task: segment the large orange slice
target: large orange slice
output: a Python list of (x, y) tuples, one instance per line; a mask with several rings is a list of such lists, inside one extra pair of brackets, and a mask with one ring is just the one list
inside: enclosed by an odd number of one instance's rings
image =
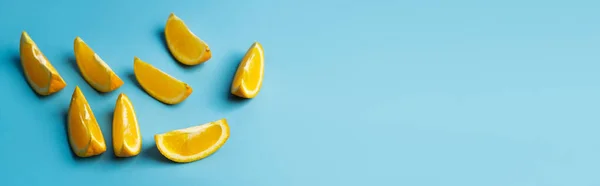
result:
[(128, 97), (124, 94), (120, 94), (117, 100), (113, 116), (113, 144), (114, 152), (117, 157), (129, 157), (137, 155), (140, 153), (142, 144), (140, 131), (137, 118), (132, 104)]
[(114, 90), (118, 88), (123, 85), (123, 82), (102, 59), (79, 37), (76, 37), (74, 44), (74, 51), (78, 67), (81, 73), (84, 78), (92, 87), (98, 91), (103, 92), (109, 92)]
[(263, 80), (264, 70), (264, 53), (263, 48), (261, 44), (255, 41), (248, 50), (244, 57), (240, 63), (234, 77), (231, 87), (231, 93), (237, 96), (244, 98), (254, 98), (259, 92), (261, 88)]
[(66, 83), (35, 43), (26, 32), (22, 32), (20, 40), (20, 53), (21, 63), (23, 67), (24, 73), (29, 84), (36, 93), (40, 95), (49, 95), (59, 91), (66, 87)]
[(79, 157), (88, 157), (100, 154), (106, 151), (106, 144), (103, 135), (89, 104), (78, 86), (77, 86), (72, 96), (68, 114), (68, 119), (67, 123), (68, 127), (68, 137), (72, 151)]
[(176, 104), (181, 102), (185, 100), (192, 92), (192, 88), (188, 84), (181, 81), (145, 62), (136, 57), (134, 59), (134, 73), (136, 78), (141, 86), (149, 95), (162, 102), (166, 104)]
[(157, 147), (161, 153), (167, 158), (175, 162), (185, 163), (199, 160), (212, 154), (222, 147), (229, 138), (229, 127), (226, 119), (221, 119), (219, 120), (196, 126), (183, 129), (175, 130), (166, 133), (154, 135)]
[(184, 21), (175, 15), (176, 14), (171, 13), (167, 21), (164, 32), (167, 45), (172, 55), (181, 63), (187, 65), (196, 65), (205, 62), (211, 58), (211, 51), (207, 43), (202, 40), (191, 31), (184, 22)]

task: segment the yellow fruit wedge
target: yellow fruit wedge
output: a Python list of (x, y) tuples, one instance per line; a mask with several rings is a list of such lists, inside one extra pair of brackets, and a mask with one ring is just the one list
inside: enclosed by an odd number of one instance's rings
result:
[(244, 57), (240, 63), (234, 77), (231, 87), (231, 93), (237, 96), (244, 98), (252, 98), (256, 96), (259, 92), (261, 88), (263, 79), (264, 69), (264, 53), (261, 43), (255, 42), (248, 50)]
[(123, 82), (103, 60), (79, 37), (76, 37), (74, 44), (74, 51), (77, 64), (82, 75), (87, 82), (95, 89), (100, 92), (109, 92), (114, 90), (118, 88), (123, 85)]
[(106, 144), (103, 135), (94, 115), (86, 99), (77, 85), (72, 97), (68, 113), (68, 137), (72, 151), (79, 157), (88, 157), (100, 154), (106, 151)]
[(132, 104), (128, 97), (125, 94), (121, 93), (118, 97), (115, 108), (113, 118), (113, 142), (114, 152), (117, 157), (129, 157), (138, 155), (140, 152), (142, 143), (141, 139), (141, 135), (139, 127), (137, 118)]
[(35, 43), (25, 31), (23, 31), (20, 40), (20, 53), (21, 63), (23, 67), (24, 73), (29, 84), (36, 93), (40, 95), (49, 95), (59, 91), (63, 89), (66, 85), (66, 83), (43, 53), (42, 53), (38, 47)]
[(175, 14), (171, 13), (167, 21), (164, 32), (167, 45), (172, 55), (181, 63), (187, 65), (196, 65), (205, 62), (211, 58), (211, 52), (209, 47), (207, 43), (202, 40), (192, 32), (189, 29), (186, 25), (183, 20), (176, 16)]
[(137, 80), (143, 89), (150, 95), (156, 99), (166, 104), (176, 104), (181, 102), (185, 100), (192, 92), (192, 88), (187, 84), (173, 77), (136, 57), (134, 59), (134, 73)]
[(219, 120), (196, 126), (172, 131), (165, 133), (155, 135), (155, 139), (158, 150), (167, 158), (175, 162), (184, 163), (195, 161), (206, 157), (217, 151), (229, 138), (229, 127), (225, 118)]

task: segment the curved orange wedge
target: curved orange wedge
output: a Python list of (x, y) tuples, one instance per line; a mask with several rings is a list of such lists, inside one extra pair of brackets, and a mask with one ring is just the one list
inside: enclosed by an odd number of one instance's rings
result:
[(123, 85), (123, 82), (102, 59), (79, 37), (76, 37), (74, 44), (74, 51), (78, 67), (82, 75), (87, 82), (95, 89), (100, 92), (109, 92), (114, 90), (118, 88)]
[(259, 92), (261, 88), (263, 79), (264, 69), (264, 53), (261, 43), (255, 42), (248, 50), (244, 57), (240, 63), (234, 77), (231, 87), (231, 93), (237, 96), (244, 98), (252, 98), (256, 96)]
[(181, 102), (185, 100), (192, 92), (192, 88), (188, 84), (181, 81), (173, 77), (136, 57), (134, 59), (134, 73), (136, 78), (143, 89), (150, 95), (156, 99), (166, 104), (176, 104)]
[(195, 161), (206, 157), (212, 154), (225, 144), (229, 137), (229, 127), (225, 118), (219, 120), (196, 126), (183, 129), (175, 130), (166, 133), (154, 135), (157, 147), (161, 154), (167, 158), (175, 162), (184, 163)]
[(141, 139), (141, 135), (136, 115), (132, 104), (128, 97), (125, 94), (121, 93), (118, 98), (116, 104), (113, 117), (113, 144), (114, 152), (117, 157), (129, 157), (137, 155), (140, 153), (142, 143)]
[(181, 63), (187, 65), (196, 65), (205, 62), (211, 58), (211, 52), (208, 44), (195, 35), (194, 33), (190, 31), (186, 24), (178, 17), (175, 14), (171, 13), (167, 21), (164, 32), (167, 45), (172, 55)]
[(79, 157), (88, 157), (100, 154), (106, 151), (106, 144), (99, 126), (93, 113), (86, 99), (77, 85), (72, 96), (68, 114), (68, 119), (67, 123), (68, 127), (68, 137), (72, 151)]
[(35, 43), (25, 31), (23, 31), (20, 40), (20, 53), (21, 63), (23, 67), (24, 73), (29, 84), (36, 93), (40, 95), (49, 95), (59, 91), (63, 89), (66, 85), (66, 83), (63, 79), (48, 60)]

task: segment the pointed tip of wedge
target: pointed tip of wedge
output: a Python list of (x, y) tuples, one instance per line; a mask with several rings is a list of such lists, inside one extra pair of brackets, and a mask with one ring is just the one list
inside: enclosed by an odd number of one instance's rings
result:
[[(78, 36), (74, 39), (74, 43), (75, 47), (77, 47), (81, 44), (85, 44), (85, 42)], [(77, 50), (76, 51), (77, 53)]]
[(29, 35), (26, 31), (22, 31), (20, 40), (22, 45), (22, 43), (31, 43), (32, 41), (32, 40)]
[(258, 48), (262, 49), (262, 44), (260, 42), (256, 41), (251, 45), (251, 48)]
[(76, 98), (75, 97), (83, 94), (80, 88), (78, 87), (80, 86), (76, 86), (73, 92), (72, 98)]
[(179, 17), (177, 15), (176, 16), (174, 12), (171, 12), (168, 18), (168, 20), (175, 19), (179, 19)]
[(117, 99), (117, 101), (124, 99), (128, 98), (127, 97), (124, 93), (120, 93)]
[(21, 32), (21, 37), (24, 38), (30, 38), (28, 33), (24, 30)]

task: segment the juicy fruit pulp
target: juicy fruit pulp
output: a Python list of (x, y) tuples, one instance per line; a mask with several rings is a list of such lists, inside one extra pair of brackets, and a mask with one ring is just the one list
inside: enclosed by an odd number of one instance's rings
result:
[(123, 85), (123, 82), (102, 59), (79, 37), (76, 37), (74, 44), (74, 51), (78, 67), (81, 73), (84, 78), (92, 87), (98, 91), (103, 92), (109, 92), (114, 90), (118, 88)]
[(139, 154), (141, 149), (141, 135), (136, 115), (132, 104), (128, 97), (124, 94), (120, 94), (117, 100), (114, 112), (113, 119), (113, 144), (114, 152), (117, 157), (129, 157), (134, 156)]
[(167, 21), (164, 32), (167, 45), (172, 55), (181, 63), (188, 65), (196, 65), (205, 62), (211, 58), (211, 53), (210, 49), (207, 44), (194, 34), (180, 18), (175, 15), (176, 14), (171, 13)]
[(229, 138), (229, 127), (226, 119), (222, 119), (197, 126), (172, 131), (162, 134), (155, 135), (155, 139), (157, 147), (161, 153), (167, 158), (175, 162), (185, 163), (202, 159), (216, 152)]
[(87, 157), (100, 154), (106, 151), (106, 144), (99, 126), (93, 113), (86, 99), (80, 89), (76, 87), (71, 99), (71, 101), (68, 113), (68, 119), (67, 123), (68, 127), (68, 137), (72, 151), (79, 157)]
[(185, 100), (192, 92), (192, 88), (187, 84), (173, 77), (136, 57), (134, 59), (134, 73), (137, 80), (143, 89), (150, 95), (156, 99), (166, 104), (176, 104), (181, 102)]
[(35, 43), (26, 32), (22, 32), (20, 40), (20, 52), (21, 64), (23, 67), (24, 73), (29, 84), (36, 93), (40, 95), (49, 95), (59, 91), (66, 87), (66, 83)]
[(262, 85), (264, 70), (264, 53), (261, 43), (255, 42), (248, 50), (244, 57), (240, 63), (234, 77), (231, 87), (231, 93), (237, 96), (245, 98), (252, 98), (256, 96), (259, 92)]

